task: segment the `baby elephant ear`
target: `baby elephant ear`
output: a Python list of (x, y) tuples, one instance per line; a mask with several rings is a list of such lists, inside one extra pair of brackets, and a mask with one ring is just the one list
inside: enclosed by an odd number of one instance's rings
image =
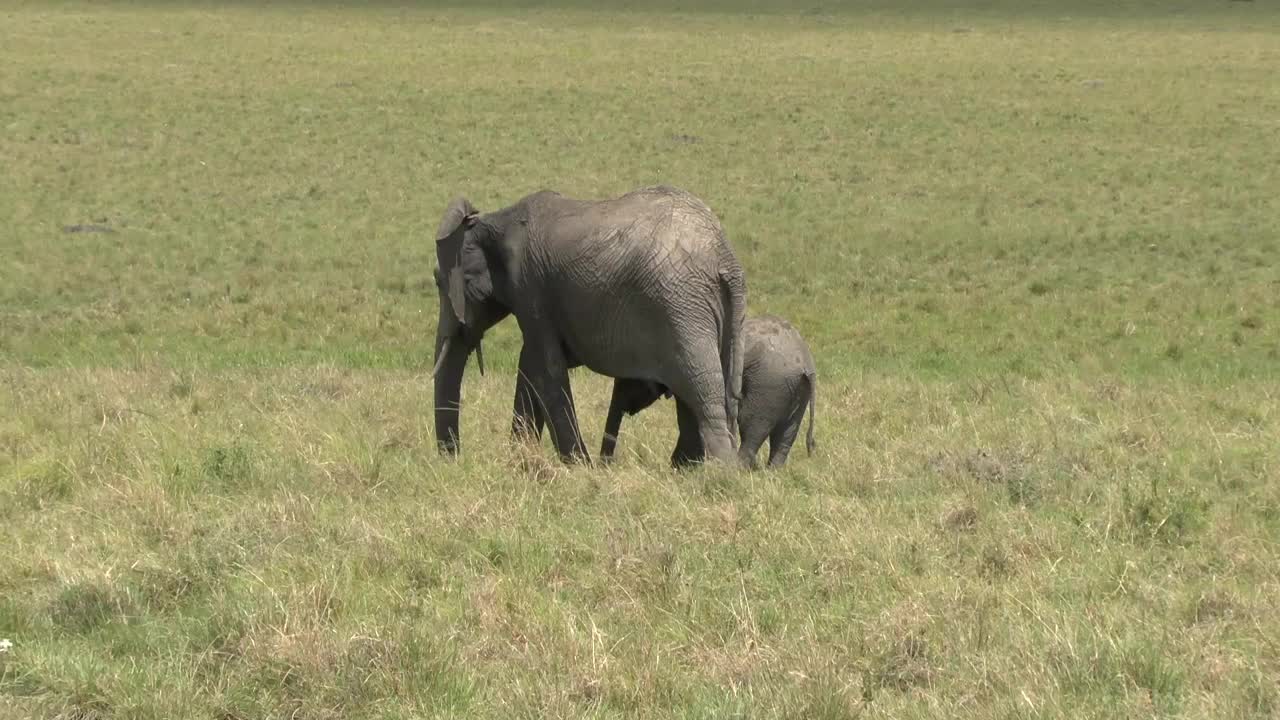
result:
[(456, 318), (461, 323), (465, 323), (464, 281), (461, 262), (465, 236), (465, 228), (474, 222), (478, 212), (466, 198), (459, 196), (451, 201), (436, 233), (438, 270), (446, 283), (445, 289)]

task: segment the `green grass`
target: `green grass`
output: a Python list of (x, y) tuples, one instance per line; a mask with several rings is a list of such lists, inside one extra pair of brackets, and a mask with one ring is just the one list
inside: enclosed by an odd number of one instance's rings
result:
[[(0, 718), (835, 717), (1275, 717), (1280, 711), (1280, 199), (1280, 12), (1266, 2), (913, 3), (686, 3), (649, 1), (596, 11), (597, 3), (486, 3), (481, 7), (19, 2), (0, 8), (0, 632)], [(517, 331), (509, 321), (486, 344), (489, 375), (465, 380), (464, 457), (445, 462), (434, 452), (429, 367), (435, 312), (432, 234), (448, 198), (461, 192), (487, 210), (543, 187), (598, 198), (659, 181), (690, 188), (719, 212), (748, 273), (750, 311), (783, 314), (807, 336), (819, 364), (818, 451), (778, 472), (667, 471), (675, 429), (669, 402), (627, 422), (617, 468), (568, 468), (507, 440)], [(608, 400), (606, 379), (577, 372), (574, 392), (593, 448)], [(115, 233), (68, 233), (63, 226), (93, 223)]]

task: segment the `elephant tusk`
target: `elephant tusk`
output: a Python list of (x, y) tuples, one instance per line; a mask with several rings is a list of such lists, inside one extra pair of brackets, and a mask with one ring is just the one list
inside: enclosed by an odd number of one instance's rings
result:
[(485, 367), (481, 342), (477, 342), (476, 347), (476, 352), (479, 371), (482, 377), (485, 375)]
[(448, 353), (451, 340), (451, 338), (446, 338), (440, 351), (439, 356), (432, 371), (432, 377), (435, 378), (441, 367)]

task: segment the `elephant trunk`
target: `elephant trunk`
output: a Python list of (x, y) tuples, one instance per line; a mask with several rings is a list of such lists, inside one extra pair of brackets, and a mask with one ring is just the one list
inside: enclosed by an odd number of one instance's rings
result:
[(436, 362), (434, 376), (434, 409), (436, 438), (439, 451), (443, 454), (456, 455), (459, 450), (460, 435), (459, 428), (461, 383), (471, 348), (460, 335), (451, 335), (441, 332), (437, 336)]

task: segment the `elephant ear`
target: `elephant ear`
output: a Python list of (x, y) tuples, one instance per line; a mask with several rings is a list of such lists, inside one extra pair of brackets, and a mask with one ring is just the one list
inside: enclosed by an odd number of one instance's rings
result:
[(486, 259), (482, 250), (475, 242), (465, 242), (462, 251), (462, 266), (466, 300), (473, 303), (481, 303), (491, 300), (494, 292), (493, 285)]
[(437, 260), (441, 274), (446, 280), (446, 290), (450, 304), (458, 321), (465, 324), (465, 282), (463, 272), (462, 255), (465, 238), (465, 230), (473, 224), (478, 214), (473, 205), (464, 197), (458, 196), (450, 202), (441, 221), (436, 235), (437, 249)]

